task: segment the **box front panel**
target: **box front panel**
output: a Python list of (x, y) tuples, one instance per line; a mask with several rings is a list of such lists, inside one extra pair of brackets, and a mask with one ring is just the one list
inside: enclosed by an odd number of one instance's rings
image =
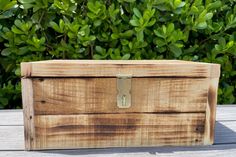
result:
[(174, 145), (199, 145), (204, 144), (206, 117), (205, 113), (208, 102), (208, 94), (209, 80), (205, 78), (132, 78), (131, 89), (131, 106), (128, 108), (119, 108), (117, 105), (117, 78), (36, 78), (32, 79), (33, 93), (33, 113), (34, 135), (31, 141), (31, 149), (48, 149), (81, 148), (118, 147), (157, 146)]
[(117, 106), (117, 78), (46, 78), (48, 79), (33, 79), (34, 95), (34, 109), (36, 115), (65, 115), (85, 113), (142, 113), (183, 112), (205, 112), (206, 108), (209, 82), (207, 78), (153, 78), (132, 78), (131, 93), (131, 105), (129, 108), (121, 109)]
[(55, 149), (78, 148), (88, 148), (111, 147), (127, 147), (150, 146), (180, 145), (199, 145), (203, 144), (205, 117), (205, 113), (195, 113), (169, 114), (140, 114), (131, 113), (127, 114), (88, 114), (66, 115), (39, 115), (35, 116), (35, 137), (34, 141), (35, 149)]

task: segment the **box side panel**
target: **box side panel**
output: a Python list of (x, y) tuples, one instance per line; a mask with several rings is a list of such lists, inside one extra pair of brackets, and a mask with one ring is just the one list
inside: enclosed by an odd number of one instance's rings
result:
[(84, 148), (122, 147), (156, 146), (166, 146), (183, 145), (187, 146), (192, 145), (200, 145), (204, 143), (204, 135), (205, 113), (193, 113), (171, 114), (137, 114), (132, 113), (128, 114), (91, 114), (69, 115), (39, 115), (35, 116), (36, 146), (34, 149), (61, 149)]
[(205, 112), (206, 105), (208, 100), (207, 96), (208, 92), (208, 79), (200, 78), (196, 79), (190, 78), (132, 78), (131, 93), (131, 107), (129, 108), (122, 109), (117, 106), (117, 78), (53, 78), (48, 78), (46, 79), (33, 79), (33, 85), (35, 89), (34, 97), (35, 113), (37, 115), (66, 115), (84, 113), (138, 113), (142, 112), (159, 113), (166, 112), (170, 113), (179, 112)]
[(216, 114), (217, 96), (218, 86), (219, 78), (209, 78), (209, 82), (208, 97), (208, 102), (206, 106), (206, 114), (205, 131), (204, 144), (206, 145), (210, 145), (214, 143), (214, 139), (215, 121)]
[(25, 148), (26, 150), (30, 150), (33, 149), (34, 145), (35, 132), (34, 123), (34, 117), (33, 100), (33, 86), (32, 81), (31, 79), (23, 78), (21, 79), (22, 89), (22, 98), (23, 104), (24, 122), (24, 128), (25, 144)]

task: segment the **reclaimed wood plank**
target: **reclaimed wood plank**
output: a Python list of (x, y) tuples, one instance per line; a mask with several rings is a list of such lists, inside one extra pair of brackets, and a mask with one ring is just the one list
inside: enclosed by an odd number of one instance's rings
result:
[(34, 118), (34, 112), (33, 91), (33, 86), (32, 79), (24, 78), (21, 79), (22, 89), (22, 95), (23, 105), (24, 123), (25, 145), (25, 149), (30, 151), (31, 147), (34, 147), (34, 141), (35, 135)]
[(204, 144), (209, 145), (214, 143), (215, 122), (216, 112), (217, 95), (217, 91), (218, 87), (219, 78), (211, 78), (210, 81), (208, 92), (208, 102), (206, 106), (206, 114), (205, 129)]
[(92, 148), (103, 147), (127, 147), (144, 146), (185, 145), (202, 145), (204, 132), (205, 113), (186, 113), (184, 114), (111, 114), (67, 115), (45, 115), (35, 116), (35, 132), (36, 134), (35, 147), (32, 147), (33, 150), (44, 149)]
[(172, 77), (170, 76), (187, 77), (219, 77), (220, 73), (220, 64), (213, 64), (192, 62), (180, 61), (158, 60), (130, 60), (126, 61), (104, 60), (56, 60), (52, 61), (44, 61), (21, 63), (21, 75), (25, 77), (79, 77), (115, 77), (120, 74), (129, 74), (135, 77), (142, 77), (159, 76), (157, 77), (165, 76)]
[[(180, 61), (147, 61), (99, 61), (62, 60), (58, 61), (47, 61), (22, 63), (22, 75), (23, 103), (25, 118), (24, 118), (26, 150), (39, 149), (87, 148), (112, 147), (169, 145), (197, 145), (201, 144), (208, 145), (213, 143), (214, 139), (214, 133), (215, 111), (218, 80), (220, 72), (220, 64), (201, 63)], [(98, 133), (96, 125), (93, 121), (85, 123), (83, 127), (93, 126), (91, 129), (96, 131), (90, 133), (89, 131), (82, 132), (78, 131), (74, 133), (70, 131), (70, 126), (66, 126), (66, 134), (58, 132), (55, 128), (52, 135), (46, 132), (52, 128), (44, 128), (39, 125), (35, 125), (38, 121), (36, 117), (48, 117), (49, 122), (51, 117), (56, 117), (63, 122), (60, 118), (74, 116), (70, 121), (77, 121), (77, 119), (83, 116), (93, 117), (95, 113), (96, 119), (102, 116), (108, 119), (107, 115), (117, 114), (113, 118), (118, 117), (118, 122), (121, 117), (136, 115), (136, 116), (148, 118), (154, 116), (161, 116), (154, 121), (161, 121), (162, 116), (167, 119), (172, 115), (176, 115), (183, 116), (188, 113), (192, 119), (192, 115), (201, 115), (205, 119), (194, 119), (202, 124), (193, 127), (191, 123), (187, 127), (181, 126), (185, 119), (179, 120), (182, 123), (173, 124), (171, 120), (166, 120), (166, 126), (173, 127), (175, 132), (168, 133), (168, 131), (162, 132), (158, 130), (156, 134), (150, 135), (142, 130), (152, 127), (152, 123), (147, 126), (144, 122), (143, 128), (135, 124), (130, 125), (123, 121), (120, 125), (125, 124), (126, 127), (137, 127), (140, 131), (137, 133), (140, 140), (137, 140), (135, 129), (128, 132), (123, 128), (118, 132), (107, 133), (102, 131)], [(126, 82), (130, 88), (126, 89), (127, 85), (123, 82), (124, 78), (116, 78), (127, 74), (133, 78)], [(196, 138), (194, 132), (201, 135), (200, 139)], [(180, 127), (186, 129), (183, 131), (178, 132)], [(116, 126), (112, 125), (111, 128), (116, 130)], [(40, 131), (44, 132), (40, 138)], [(48, 101), (49, 94), (52, 98)], [(65, 141), (59, 145), (59, 141)], [(121, 88), (124, 92), (119, 92)], [(54, 105), (59, 103), (61, 106)], [(183, 136), (188, 134), (192, 136)], [(77, 126), (71, 125), (72, 128)], [(184, 135), (180, 134), (185, 131)], [(77, 139), (74, 143), (73, 139)], [(86, 140), (89, 141), (86, 145)], [(187, 72), (189, 74), (182, 74)], [(184, 117), (188, 120), (190, 118)], [(105, 127), (98, 125), (102, 128)]]
[(22, 126), (0, 126), (0, 156), (2, 151), (3, 150), (24, 150), (24, 127)]
[[(0, 110), (0, 126), (3, 125), (23, 125), (23, 113), (21, 109), (17, 109), (19, 110)], [(230, 105), (226, 104), (228, 105), (217, 105), (216, 116), (216, 120), (219, 121), (236, 121), (236, 105)]]
[(226, 121), (231, 120), (229, 121), (236, 120), (236, 105), (217, 105), (216, 116), (216, 120), (220, 121), (224, 121), (222, 120)]
[(16, 109), (18, 110), (0, 110), (0, 126), (4, 126), (2, 125), (6, 126), (19, 125), (23, 125), (23, 113), (21, 109)]
[[(3, 150), (24, 150), (24, 130), (23, 126), (0, 126), (0, 155), (2, 151)], [(216, 122), (215, 135), (215, 143), (213, 143), (217, 145), (226, 144), (230, 144), (235, 143), (236, 145), (236, 121), (219, 121), (221, 122)], [(171, 149), (174, 149), (176, 147), (171, 147)], [(17, 114), (20, 112), (14, 112)], [(94, 150), (92, 149), (86, 149), (89, 150)], [(0, 114), (1, 116), (1, 111)], [(144, 148), (139, 148), (142, 149)]]
[(120, 148), (98, 149), (87, 149), (73, 150), (69, 150), (37, 151), (32, 151), (28, 152), (24, 151), (1, 151), (0, 157), (12, 156), (23, 157), (33, 157), (31, 156), (38, 157), (69, 157), (73, 156), (90, 157), (105, 157), (103, 156), (111, 157), (115, 157), (119, 156), (126, 157), (151, 157), (155, 156), (162, 157), (190, 157), (188, 156), (195, 157), (220, 157), (224, 156), (231, 157), (235, 157), (236, 151), (236, 144), (233, 144), (229, 145), (219, 145), (207, 146), (201, 147), (203, 146), (191, 147), (161, 147), (157, 148), (157, 147), (134, 148)]
[(34, 95), (35, 115), (52, 114), (56, 114), (60, 115), (67, 114), (90, 113), (108, 113), (149, 112), (155, 113), (159, 112), (205, 112), (208, 101), (208, 97), (207, 99), (209, 83), (208, 79), (200, 78), (196, 79), (188, 78), (132, 78), (131, 89), (132, 100), (130, 108), (120, 109), (117, 105), (117, 89), (116, 78), (49, 78), (47, 79), (33, 79)]

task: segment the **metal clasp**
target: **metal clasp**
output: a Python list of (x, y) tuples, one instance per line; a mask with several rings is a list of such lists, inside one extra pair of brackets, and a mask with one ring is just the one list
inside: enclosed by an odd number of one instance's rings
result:
[(117, 98), (117, 106), (120, 108), (127, 108), (131, 107), (131, 82), (132, 76), (130, 75), (118, 75), (117, 78), (117, 93), (118, 91)]

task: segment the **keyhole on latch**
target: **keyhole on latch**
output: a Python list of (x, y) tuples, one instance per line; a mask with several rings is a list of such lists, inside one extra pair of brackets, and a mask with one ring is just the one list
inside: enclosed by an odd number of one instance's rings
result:
[(126, 106), (126, 95), (122, 95), (122, 106)]

